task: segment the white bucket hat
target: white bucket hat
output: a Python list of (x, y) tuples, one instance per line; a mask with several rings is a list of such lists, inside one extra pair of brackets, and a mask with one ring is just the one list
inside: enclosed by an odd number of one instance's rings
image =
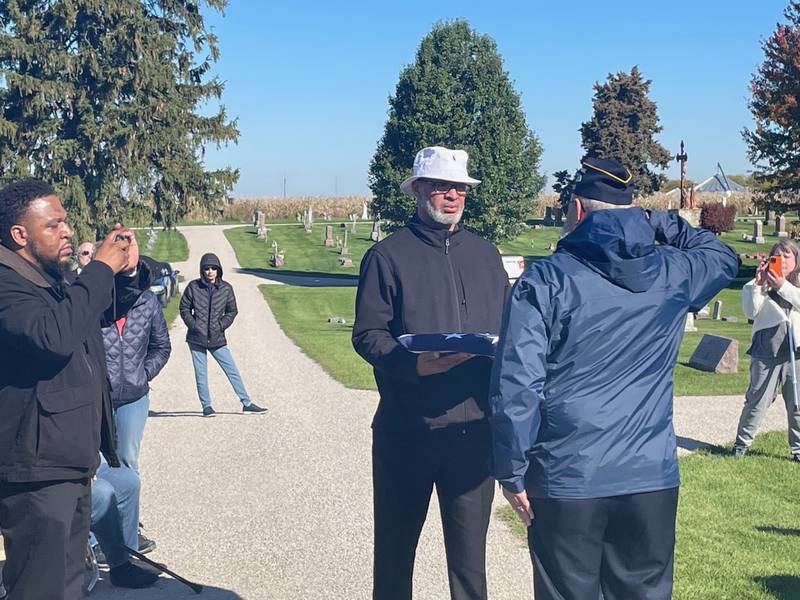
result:
[(413, 166), (413, 175), (404, 180), (400, 185), (401, 191), (413, 197), (412, 183), (420, 178), (424, 178), (468, 184), (474, 186), (479, 185), (481, 181), (470, 177), (467, 172), (468, 153), (463, 150), (454, 150), (439, 146), (425, 147), (416, 154)]

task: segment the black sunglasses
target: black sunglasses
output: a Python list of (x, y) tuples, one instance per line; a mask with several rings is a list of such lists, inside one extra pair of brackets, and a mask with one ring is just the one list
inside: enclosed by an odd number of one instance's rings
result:
[(205, 266), (204, 269), (206, 271), (211, 270), (216, 271), (219, 269), (215, 266)]

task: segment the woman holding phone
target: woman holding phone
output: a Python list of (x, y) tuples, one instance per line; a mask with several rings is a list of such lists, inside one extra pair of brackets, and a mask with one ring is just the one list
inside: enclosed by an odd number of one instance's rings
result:
[[(755, 278), (745, 285), (742, 292), (742, 307), (746, 316), (753, 320), (752, 341), (747, 353), (751, 356), (750, 381), (733, 448), (733, 455), (744, 456), (768, 408), (774, 401), (780, 386), (787, 411), (789, 446), (794, 460), (800, 462), (800, 411), (795, 405), (792, 380), (792, 368), (790, 354), (788, 328), (791, 323), (795, 348), (800, 337), (800, 248), (791, 240), (781, 240), (772, 247), (769, 258), (757, 266)], [(800, 363), (796, 363), (798, 373), (800, 373)]]

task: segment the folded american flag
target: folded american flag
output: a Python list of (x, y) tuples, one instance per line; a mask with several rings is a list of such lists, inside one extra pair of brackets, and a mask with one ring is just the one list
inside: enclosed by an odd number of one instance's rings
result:
[(441, 333), (421, 334), (407, 334), (397, 337), (398, 342), (411, 352), (426, 352), (430, 351), (445, 352), (459, 352), (494, 357), (497, 343), (498, 336), (486, 333)]

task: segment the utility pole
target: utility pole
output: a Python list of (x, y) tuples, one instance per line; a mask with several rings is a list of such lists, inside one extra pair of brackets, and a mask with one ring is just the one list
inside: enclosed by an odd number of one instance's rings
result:
[(685, 188), (686, 162), (688, 161), (688, 157), (684, 149), (683, 139), (680, 144), (680, 153), (675, 157), (676, 161), (680, 163), (680, 209), (693, 208), (689, 204), (689, 200), (686, 195)]

